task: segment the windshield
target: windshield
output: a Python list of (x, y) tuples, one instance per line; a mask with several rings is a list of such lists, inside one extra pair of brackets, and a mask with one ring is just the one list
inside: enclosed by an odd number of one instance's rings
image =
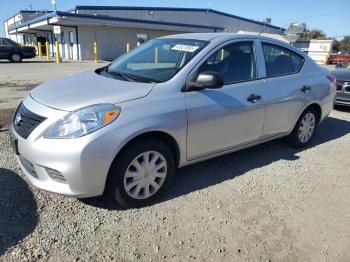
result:
[(156, 39), (143, 44), (129, 53), (122, 56), (105, 69), (106, 74), (117, 76), (126, 81), (157, 82), (163, 82), (170, 79), (207, 45), (208, 42), (188, 39)]

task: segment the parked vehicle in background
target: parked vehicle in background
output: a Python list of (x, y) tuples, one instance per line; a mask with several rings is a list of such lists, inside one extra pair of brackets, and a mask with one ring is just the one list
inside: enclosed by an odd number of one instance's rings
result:
[(332, 54), (329, 56), (328, 63), (329, 64), (342, 64), (348, 61), (349, 59), (350, 61), (350, 54)]
[(335, 100), (335, 104), (340, 105), (350, 106), (350, 61), (348, 61), (348, 62), (344, 64), (344, 68), (342, 68), (336, 69), (332, 71), (332, 75), (336, 76), (337, 90)]
[(10, 39), (6, 38), (0, 38), (0, 59), (6, 59), (12, 62), (17, 63), (21, 62), (23, 58), (24, 59), (28, 58), (32, 58), (36, 56), (36, 49), (33, 47), (23, 46), (17, 43)]
[(106, 191), (115, 201), (124, 206), (138, 206), (151, 203), (170, 182), (174, 169), (249, 147), (277, 138), (286, 137), (287, 142), (294, 147), (304, 147), (309, 144), (317, 127), (331, 112), (336, 91), (334, 77), (305, 54), (286, 43), (262, 36), (226, 33), (204, 33), (175, 35), (151, 40), (122, 56), (109, 65), (97, 70), (46, 83), (32, 90), (16, 110), (11, 130), (11, 141), (19, 163), (30, 182), (39, 188), (56, 193), (80, 198), (101, 195)]
[(343, 68), (350, 69), (350, 60), (349, 60), (346, 62), (341, 64), (337, 64), (336, 67), (337, 68)]

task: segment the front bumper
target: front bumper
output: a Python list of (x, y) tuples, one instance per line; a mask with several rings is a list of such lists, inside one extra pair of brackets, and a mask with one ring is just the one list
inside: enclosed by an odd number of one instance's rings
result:
[[(105, 186), (106, 178), (121, 141), (111, 136), (112, 132), (111, 127), (108, 126), (89, 135), (74, 139), (45, 139), (43, 135), (49, 126), (58, 119), (69, 112), (53, 109), (40, 104), (29, 97), (23, 101), (24, 106), (31, 111), (48, 118), (34, 129), (32, 133), (25, 139), (18, 135), (12, 126), (10, 132), (14, 140), (17, 140), (18, 153), (17, 158), (19, 164), (28, 179), (34, 186), (47, 191), (63, 195), (79, 198), (97, 196), (103, 194)], [(52, 178), (48, 173), (48, 169), (57, 171), (63, 176), (65, 181), (59, 182)]]

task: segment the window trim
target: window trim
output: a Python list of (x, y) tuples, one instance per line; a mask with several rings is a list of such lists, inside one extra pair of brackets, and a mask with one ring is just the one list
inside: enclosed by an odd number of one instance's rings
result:
[[(295, 75), (300, 73), (304, 67), (305, 63), (305, 57), (290, 49), (284, 46), (274, 43), (263, 40), (261, 40), (260, 43), (262, 51), (262, 55), (263, 63), (265, 70), (265, 75), (264, 79), (274, 78), (279, 77), (291, 75)], [(287, 50), (290, 54), (292, 53), (301, 58), (302, 58), (302, 64), (299, 70), (300, 71), (295, 72), (277, 75), (272, 76), (268, 76), (267, 74), (267, 70), (265, 57), (264, 48), (264, 44), (266, 45), (275, 46), (281, 49)], [(290, 56), (291, 58), (291, 55)]]
[(255, 62), (255, 78), (253, 79), (239, 81), (224, 83), (223, 88), (226, 86), (236, 84), (255, 81), (263, 79), (259, 76), (259, 62), (257, 45), (258, 45), (256, 38), (247, 39), (241, 38), (239, 39), (232, 39), (221, 43), (215, 47), (203, 57), (201, 61), (195, 66), (193, 68), (186, 78), (186, 83), (197, 73), (199, 69), (213, 54), (226, 46), (231, 45), (229, 44), (244, 43), (252, 43), (253, 47)]

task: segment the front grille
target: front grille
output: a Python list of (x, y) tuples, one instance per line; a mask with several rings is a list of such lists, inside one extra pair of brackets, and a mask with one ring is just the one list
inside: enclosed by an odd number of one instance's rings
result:
[(36, 127), (46, 119), (47, 118), (38, 115), (30, 111), (22, 104), (20, 104), (16, 111), (13, 121), (14, 130), (18, 133), (17, 134), (26, 139)]

